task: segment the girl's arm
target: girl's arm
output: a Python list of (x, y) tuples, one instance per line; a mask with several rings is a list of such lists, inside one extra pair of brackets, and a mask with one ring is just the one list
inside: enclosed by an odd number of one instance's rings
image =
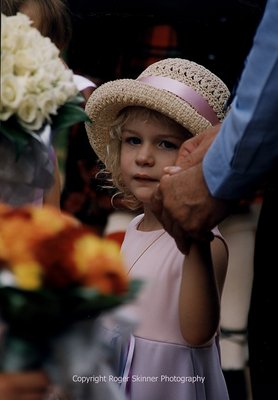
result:
[(193, 241), (191, 246), (189, 254), (184, 260), (181, 286), (180, 291), (179, 311), (181, 332), (184, 338), (189, 344), (197, 346), (207, 343), (214, 335), (218, 328), (220, 317), (220, 300), (226, 274), (228, 259), (227, 250), (222, 240), (216, 237), (212, 242)]

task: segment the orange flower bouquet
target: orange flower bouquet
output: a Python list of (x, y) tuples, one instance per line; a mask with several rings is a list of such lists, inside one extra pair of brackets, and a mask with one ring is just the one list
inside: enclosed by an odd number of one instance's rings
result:
[(0, 316), (6, 327), (5, 341), (1, 368), (5, 371), (21, 370), (41, 367), (45, 356), (48, 352), (51, 340), (67, 330), (77, 321), (93, 319), (101, 313), (132, 299), (141, 283), (128, 280), (118, 245), (113, 241), (98, 236), (71, 217), (49, 206), (41, 208), (30, 206), (15, 208), (0, 204)]

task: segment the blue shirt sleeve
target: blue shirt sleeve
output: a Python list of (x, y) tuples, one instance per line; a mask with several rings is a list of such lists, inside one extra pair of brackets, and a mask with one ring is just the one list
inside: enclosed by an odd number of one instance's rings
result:
[(251, 51), (248, 56), (246, 65), (240, 80), (236, 95), (232, 103), (230, 111), (226, 117), (218, 134), (203, 160), (203, 170), (205, 179), (211, 194), (218, 198), (229, 199), (238, 198), (247, 194), (260, 184), (260, 179), (278, 163), (278, 0), (268, 0), (263, 17), (256, 33)]

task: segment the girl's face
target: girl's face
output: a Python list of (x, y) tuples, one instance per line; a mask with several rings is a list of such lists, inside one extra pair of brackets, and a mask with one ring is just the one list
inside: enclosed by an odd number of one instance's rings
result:
[(120, 164), (121, 172), (124, 183), (137, 199), (143, 203), (144, 205), (150, 203), (153, 194), (163, 174), (163, 168), (166, 166), (174, 165), (176, 160), (179, 148), (186, 138), (183, 128), (175, 125), (170, 127), (156, 120), (147, 120), (137, 117), (125, 124), (122, 134), (122, 138), (120, 158)]

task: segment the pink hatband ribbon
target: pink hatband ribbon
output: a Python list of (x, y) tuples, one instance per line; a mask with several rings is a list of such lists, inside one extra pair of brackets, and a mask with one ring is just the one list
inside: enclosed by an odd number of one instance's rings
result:
[(176, 95), (189, 104), (201, 115), (209, 121), (213, 126), (220, 122), (217, 116), (213, 109), (203, 97), (192, 88), (176, 80), (167, 77), (155, 76), (138, 77), (136, 80), (154, 87), (159, 89), (163, 89)]

